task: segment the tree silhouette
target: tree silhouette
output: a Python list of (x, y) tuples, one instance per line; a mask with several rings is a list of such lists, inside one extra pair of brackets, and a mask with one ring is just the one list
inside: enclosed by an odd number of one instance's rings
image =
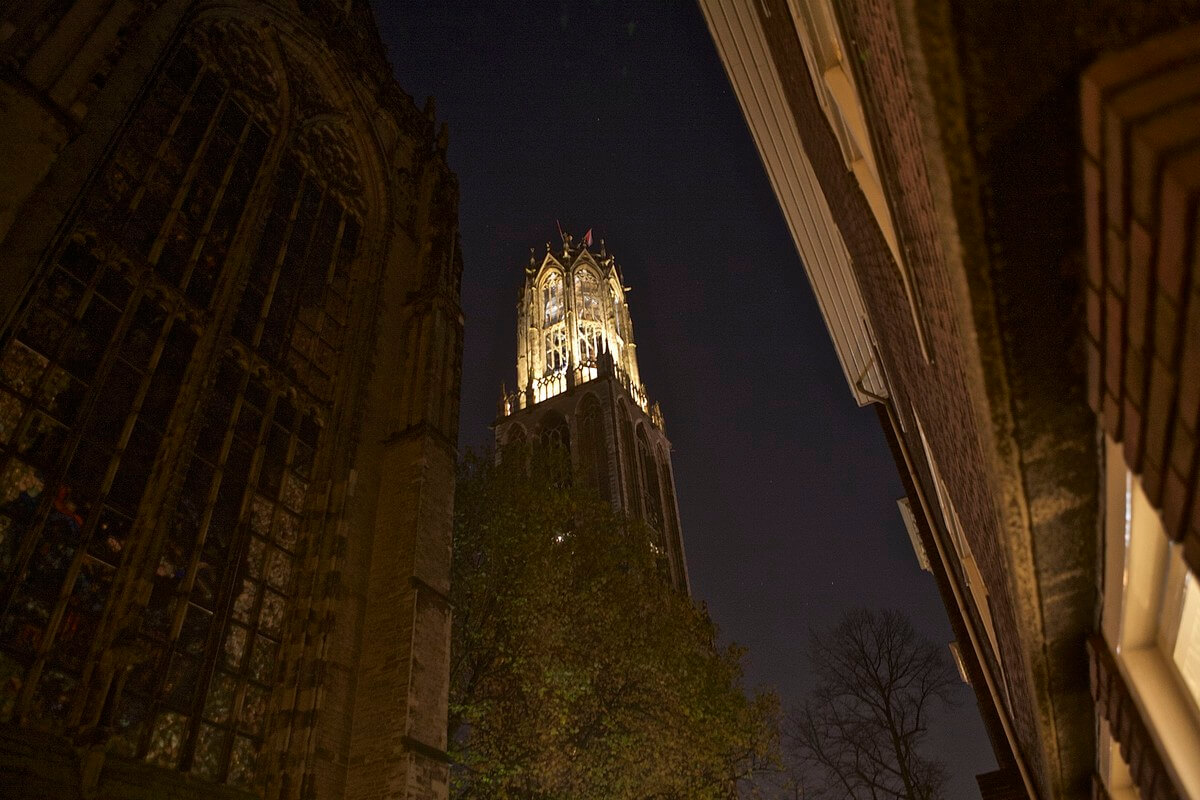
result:
[(953, 705), (959, 680), (940, 647), (917, 635), (908, 619), (900, 612), (856, 610), (848, 613), (834, 629), (812, 636), (809, 655), (818, 685), (807, 702), (790, 714), (786, 733), (809, 782), (807, 798), (834, 797), (852, 800), (942, 800), (945, 780), (944, 764), (921, 755), (919, 748), (928, 731), (931, 715), (941, 706)]

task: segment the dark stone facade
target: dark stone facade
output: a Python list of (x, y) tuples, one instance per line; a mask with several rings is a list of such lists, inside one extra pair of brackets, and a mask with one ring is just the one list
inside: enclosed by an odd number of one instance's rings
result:
[(220, 3), (191, 0), (33, 0), (0, 10), (0, 681), (0, 785), (54, 797), (445, 798), (448, 774), (444, 752), (449, 652), (449, 560), (462, 336), (457, 182), (446, 163), (447, 134), (395, 84), (367, 3), (314, 0)]

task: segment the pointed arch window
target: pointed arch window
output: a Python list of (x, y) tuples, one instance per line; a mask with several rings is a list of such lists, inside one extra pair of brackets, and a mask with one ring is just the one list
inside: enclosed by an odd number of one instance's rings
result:
[[(124, 580), (147, 580), (150, 596), (127, 632), (144, 658), (113, 693), (114, 749), (214, 780), (250, 784), (268, 731), (269, 705), (287, 624), (298, 597), (299, 554), (304, 546), (306, 499), (318, 448), (320, 408), (328, 409), (350, 309), (349, 279), (361, 232), (356, 202), (332, 192), (300, 153), (289, 153), (271, 177), (267, 211), (247, 202), (276, 131), (253, 113), (207, 55), (182, 44), (151, 89), (82, 201), (77, 223), (0, 348), (0, 608), (0, 685), (20, 687), (16, 696), (0, 696), (0, 718), (18, 713), (43, 728), (77, 723), (88, 710), (82, 677), (98, 672), (96, 634), (124, 623), (112, 589)], [(216, 364), (192, 365), (198, 339), (209, 335), (231, 346)], [(228, 258), (236, 234), (260, 230), (258, 252)], [(161, 447), (173, 414), (177, 432), (187, 422), (189, 446)], [(150, 514), (140, 501), (154, 479), (165, 498)], [(196, 405), (175, 409), (182, 389), (204, 385)], [(236, 310), (232, 338), (207, 326)], [(229, 291), (246, 268), (250, 281), (240, 299)]]
[(606, 501), (610, 501), (611, 493), (609, 485), (609, 457), (604, 428), (604, 416), (600, 403), (593, 394), (588, 393), (581, 402), (577, 418), (579, 463), (587, 484), (601, 497)]
[(543, 286), (543, 301), (544, 311), (543, 324), (547, 326), (562, 322), (564, 318), (564, 302), (563, 283), (561, 275), (553, 271), (547, 278)]
[(560, 327), (545, 332), (545, 339), (546, 369), (547, 374), (559, 373), (566, 369), (568, 362), (568, 344), (565, 332)]
[(579, 320), (600, 322), (604, 319), (603, 308), (603, 298), (597, 277), (589, 269), (581, 269), (575, 273), (574, 281), (577, 306), (579, 310)]
[[(22, 691), (0, 703), (0, 714), (19, 713), (35, 725), (58, 727), (82, 713), (80, 679), (92, 669), (94, 639), (102, 626), (119, 570), (126, 569), (130, 536), (145, 525), (137, 516), (187, 373), (232, 235), (242, 224), (246, 198), (258, 175), (270, 136), (233, 95), (229, 84), (185, 46), (174, 55), (85, 196), (73, 230), (59, 247), (50, 269), (22, 309), (18, 326), (0, 345), (0, 604), (6, 610), (0, 625), (0, 674)], [(176, 225), (186, 215), (190, 239), (179, 240)]]
[(588, 269), (580, 269), (574, 276), (575, 303), (578, 310), (577, 331), (579, 358), (582, 366), (587, 372), (583, 377), (587, 379), (594, 378), (597, 359), (601, 350), (604, 337), (604, 313), (603, 302), (604, 298), (599, 281), (595, 274)]
[(642, 475), (642, 506), (645, 516), (645, 521), (657, 532), (662, 533), (662, 506), (658, 472), (656, 461), (643, 424), (637, 427), (637, 446)]
[(623, 454), (623, 470), (625, 478), (625, 487), (627, 503), (625, 510), (629, 515), (636, 516), (640, 514), (641, 493), (637, 465), (637, 444), (631, 419), (628, 409), (623, 401), (618, 403), (618, 412)]
[[(564, 285), (562, 275), (557, 272), (551, 272), (545, 279), (542, 285), (543, 309), (542, 317), (543, 321), (543, 379), (558, 381), (553, 376), (564, 375), (569, 364), (570, 344), (567, 334), (565, 315)], [(543, 392), (547, 397), (565, 389), (565, 383), (561, 386), (556, 383), (552, 386), (545, 386)]]

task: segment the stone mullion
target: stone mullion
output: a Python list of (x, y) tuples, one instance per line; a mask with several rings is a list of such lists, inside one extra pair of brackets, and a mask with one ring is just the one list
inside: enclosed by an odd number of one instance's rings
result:
[[(137, 420), (148, 389), (158, 368), (163, 348), (174, 325), (187, 325), (187, 320), (179, 316), (169, 317), (160, 334), (150, 361), (151, 365), (143, 375), (141, 387), (136, 395), (131, 413), (126, 419), (125, 427), (118, 442), (127, 441)], [(80, 690), (70, 716), (70, 725), (78, 724), (85, 709), (87, 697), (86, 688), (91, 678), (92, 671), (106, 648), (104, 639), (98, 635), (93, 643), (81, 679)], [(108, 620), (120, 619), (124, 612), (120, 596), (117, 591), (122, 577), (136, 574), (129, 566), (134, 562), (133, 553), (123, 559), (117, 570), (107, 606), (99, 630), (104, 631)], [(124, 453), (124, 446), (120, 446), (114, 453), (116, 457), (116, 470), (110, 460), (109, 471), (102, 485), (110, 488)], [(79, 551), (66, 584), (72, 587), (88, 540), (81, 539)], [(152, 485), (148, 483), (138, 507), (131, 514), (135, 528), (142, 516), (139, 512), (151, 492)], [(96, 503), (91, 516), (98, 515), (107, 499), (107, 490), (103, 490), (101, 497)], [(136, 312), (138, 292), (130, 300), (130, 313)], [(156, 460), (161, 456), (168, 435), (165, 431)], [(130, 530), (129, 541), (133, 540), (134, 530)], [(94, 520), (89, 520), (89, 525), (94, 524)]]
[[(44, 634), (15, 705), (14, 717), (24, 720), (47, 658), (56, 639), (57, 629), (78, 575), (88, 541), (85, 531), (93, 530), (123, 454), (124, 449), (153, 374), (153, 367), (142, 374), (142, 384), (134, 399), (134, 406), (127, 415), (122, 431), (109, 457), (106, 475), (102, 481), (99, 496), (94, 502), (80, 533), (80, 538), (59, 590), (59, 595), (46, 623)], [(101, 379), (93, 379), (89, 386), (91, 401), (86, 413), (81, 413), (70, 434), (58, 474), (58, 485), (64, 485), (68, 466), (74, 458), (95, 404), (97, 392), (118, 357), (119, 349), (114, 343), (122, 341), (137, 307), (134, 303), (135, 293), (127, 303), (110, 343), (106, 349), (96, 373)], [(14, 573), (9, 597), (5, 598), (6, 611), (18, 592), (27, 572), (29, 559), (43, 535), (50, 502), (54, 495), (48, 481), (43, 492), (45, 498), (39, 506), (39, 521), (26, 536), (19, 556), (22, 570)], [(164, 325), (164, 331), (160, 334), (151, 363), (155, 366), (168, 330)], [(115, 580), (106, 605), (111, 608), (116, 584)], [(68, 337), (64, 336), (58, 350), (60, 356), (66, 346)], [(101, 302), (89, 296), (89, 302)]]
[[(7, 587), (0, 587), (0, 608), (6, 613), (25, 576), (25, 567), (42, 535), (45, 519), (54, 495), (46, 486), (34, 514), (37, 521), (24, 533), (13, 562), (18, 568), (14, 568)], [(107, 377), (115, 358), (108, 348), (91, 380), (87, 382), (87, 398), (80, 408), (55, 471), (46, 473), (55, 476), (61, 481), (78, 447), (86, 421), (90, 419), (100, 389)], [(36, 292), (32, 292), (24, 310), (16, 318), (12, 327), (13, 332), (4, 345), (20, 340), (18, 333), (27, 315), (36, 303)], [(79, 303), (87, 302), (87, 308), (94, 301), (95, 287), (108, 264), (103, 262), (87, 284)], [(47, 358), (50, 365), (47, 369), (60, 366), (68, 345), (69, 335), (65, 332), (62, 339)], [(127, 306), (114, 333), (114, 339), (127, 329), (131, 313)], [(65, 331), (70, 331), (81, 321), (72, 314), (68, 319)], [(7, 459), (19, 459), (13, 442), (8, 445), (9, 451)], [(36, 403), (32, 395), (25, 416), (35, 413)], [(140, 298), (141, 293), (135, 290), (129, 301), (130, 307)], [(52, 263), (57, 264), (57, 258)]]
[[(137, 536), (140, 521), (152, 515), (139, 513), (145, 506), (148, 498), (154, 498), (154, 485), (151, 481), (144, 491), (142, 500), (134, 517), (133, 528), (130, 532), (129, 541), (135, 544), (126, 560), (130, 567), (125, 574), (129, 582), (122, 587), (122, 574), (118, 573), (112, 591), (112, 598), (121, 597), (109, 618), (115, 622), (124, 618), (125, 614), (115, 612), (123, 606), (127, 609), (132, 609), (136, 602), (130, 603), (127, 592), (132, 583), (143, 583), (136, 578), (145, 568), (146, 554), (158, 552), (155, 545), (162, 543), (162, 536)], [(162, 248), (165, 232), (169, 229), (193, 180), (204, 152), (209, 143), (223, 104), (222, 100), (218, 105), (211, 118), (186, 170), (182, 181), (175, 191), (171, 210), (160, 225), (156, 237), (145, 258), (151, 265)], [(193, 80), (176, 112), (171, 126), (160, 143), (158, 155), (148, 168), (139, 188), (130, 204), (131, 215), (145, 198), (144, 188), (160, 166), (162, 148), (176, 133), (181, 120), (191, 105), (205, 74), (203, 67)], [(186, 376), (159, 447), (161, 454), (172, 437), (179, 408), (183, 405), (189, 381)], [(152, 266), (147, 266), (146, 271), (141, 277), (141, 283), (162, 283)], [(201, 342), (197, 341), (189, 370), (192, 374), (191, 386), (195, 390), (197, 357)], [(174, 286), (168, 296), (173, 300), (166, 307), (169, 312), (178, 313), (180, 304)], [(102, 641), (114, 632), (102, 623), (97, 642)], [(138, 297), (136, 292), (126, 311), (127, 318), (137, 309), (133, 301)], [(165, 474), (172, 475), (184, 454), (176, 455), (176, 463)], [(144, 594), (148, 598), (149, 583), (144, 587), (138, 586), (139, 595)], [(157, 346), (160, 349), (167, 333), (165, 329)], [(106, 479), (106, 484), (113, 478), (110, 474)], [(147, 371), (146, 380), (153, 374)], [(139, 548), (136, 543), (144, 542), (143, 546)], [(160, 509), (164, 502), (159, 498)], [(164, 76), (159, 80), (170, 80)], [(129, 434), (127, 430), (121, 438)], [(118, 594), (118, 587), (123, 590)]]
[[(223, 91), (217, 103), (173, 197), (171, 206), (161, 223), (152, 245), (146, 253), (146, 259), (150, 264), (157, 265), (168, 235), (180, 213), (184, 201), (190, 192), (223, 113), (231, 97), (228, 85), (222, 82)], [(187, 94), (187, 99), (180, 107), (174, 122), (174, 130), (163, 141), (159, 148), (178, 132), (178, 127), (183, 117), (194, 101), (196, 93), (211, 67), (204, 67), (200, 71)], [(161, 163), (157, 157), (139, 188), (140, 195), (136, 206), (131, 203), (130, 212), (135, 211), (145, 199), (144, 189)]]
[[(302, 172), (288, 213), (287, 224), (281, 236), (280, 246), (272, 266), (272, 273), (265, 292), (251, 340), (248, 344), (252, 349), (256, 350), (260, 342), (266, 322), (275, 299), (275, 295), (279, 282), (283, 263), (286, 258), (293, 230), (296, 223), (298, 210), (303, 196), (305, 172)], [(276, 172), (283, 161), (276, 161), (272, 173)], [(309, 241), (312, 235), (310, 231)]]
[[(227, 630), (233, 603), (240, 586), (237, 580), (241, 573), (239, 566), (243, 561), (251, 538), (246, 517), (247, 501), (256, 486), (279, 395), (273, 392), (265, 409), (245, 485), (242, 489), (242, 500), (237, 519), (234, 541), (221, 574), (224, 578), (223, 595), (215, 599), (208, 642), (201, 661), (196, 693), (191, 708), (187, 735), (180, 758), (180, 769), (186, 771), (191, 767), (204, 708), (214, 672), (221, 653), (220, 643)], [(181, 601), (172, 630), (171, 641), (176, 642), (186, 616), (207, 530), (207, 525), (213, 506), (208, 505), (188, 574), (179, 592)], [(244, 689), (248, 662), (255, 643), (261, 604), (266, 592), (265, 579), (256, 605), (253, 625), (248, 627), (247, 650), (236, 678), (240, 688)], [(234, 431), (244, 403), (244, 390), (250, 379), (248, 371), (243, 384), (243, 395), (232, 416), (223, 449), (223, 456), (229, 455), (225, 445), (231, 445)], [(222, 759), (226, 769), (236, 736), (231, 734)], [(230, 730), (237, 731), (237, 702), (230, 710)], [(213, 503), (221, 483), (214, 477)]]
[[(195, 407), (204, 382), (214, 378), (222, 356), (232, 344), (231, 328), (250, 269), (251, 246), (256, 245), (266, 219), (267, 202), (274, 187), (267, 178), (277, 172), (285, 149), (278, 135), (268, 131), (273, 141), (264, 155), (244, 209), (261, 209), (250, 221), (245, 211), (239, 222), (210, 302), (214, 312), (210, 322), (196, 343), (189, 371), (194, 371), (191, 382), (186, 376), (160, 448), (167, 448), (173, 439), (182, 436), (190, 440), (196, 432), (181, 429), (180, 409)], [(166, 536), (165, 524), (157, 524), (147, 535), (137, 536), (137, 526), (142, 519), (161, 519), (168, 500), (178, 491), (175, 480), (181, 481), (180, 465), (190, 454), (190, 448), (175, 447), (176, 461), (159, 472), (171, 478), (161, 478), (160, 483), (170, 481), (159, 490), (157, 501), (151, 500), (147, 509), (147, 499), (154, 497), (154, 482), (147, 486), (142, 503), (143, 513), (136, 516), (129, 538), (133, 548), (114, 581), (111, 612), (97, 633), (97, 640), (107, 652), (113, 639), (130, 621), (131, 614), (143, 610), (149, 601), (153, 583), (149, 578), (158, 563), (153, 556), (159, 553)], [(201, 67), (177, 112), (168, 136), (173, 136), (205, 73)], [(138, 752), (143, 750), (153, 727), (154, 698), (151, 698), (151, 715)], [(231, 442), (228, 431), (215, 467), (222, 468)], [(192, 160), (197, 161), (211, 136), (211, 125)], [(163, 283), (153, 268), (147, 267), (143, 279)], [(228, 430), (232, 432), (238, 409), (234, 408)], [(248, 364), (240, 387), (245, 388), (249, 373)], [(157, 159), (146, 174), (146, 181), (157, 164)], [(104, 697), (91, 701), (103, 707)], [(252, 123), (248, 120), (244, 131), (250, 130)], [(236, 153), (230, 162), (236, 166)]]
[[(219, 210), (232, 175), (243, 153), (245, 143), (254, 125), (254, 117), (247, 113), (247, 118), (231, 152), (202, 223), (200, 229), (196, 233), (193, 249), (182, 277), (179, 282), (180, 291), (186, 293), (194, 273), (199, 256), (206, 244), (213, 220)], [(214, 117), (219, 123), (219, 119), (230, 102), (228, 92), (225, 100), (219, 107)], [(196, 159), (198, 164), (202, 155)]]

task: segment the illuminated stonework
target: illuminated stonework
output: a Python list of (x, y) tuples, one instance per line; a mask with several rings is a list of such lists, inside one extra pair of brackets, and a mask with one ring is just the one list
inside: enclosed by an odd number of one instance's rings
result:
[(583, 244), (576, 244), (572, 236), (564, 233), (561, 251), (551, 251), (549, 243), (540, 265), (532, 254), (518, 308), (518, 350), (517, 371), (518, 391), (505, 397), (505, 415), (566, 391), (567, 387), (596, 378), (600, 373), (602, 361), (608, 360), (638, 406), (646, 413), (652, 412), (640, 382), (634, 339), (623, 282), (615, 258), (607, 253), (602, 242), (598, 254)]
[(668, 442), (659, 405), (650, 402), (641, 383), (626, 293), (618, 265), (602, 243), (598, 252), (590, 250), (590, 235), (581, 242), (564, 233), (560, 250), (549, 247), (540, 263), (531, 255), (518, 305), (517, 391), (503, 393), (496, 433), (498, 446), (535, 439), (563, 446), (569, 451), (575, 475), (620, 511), (644, 521), (653, 533), (651, 544), (674, 584), (686, 592), (688, 584)]

